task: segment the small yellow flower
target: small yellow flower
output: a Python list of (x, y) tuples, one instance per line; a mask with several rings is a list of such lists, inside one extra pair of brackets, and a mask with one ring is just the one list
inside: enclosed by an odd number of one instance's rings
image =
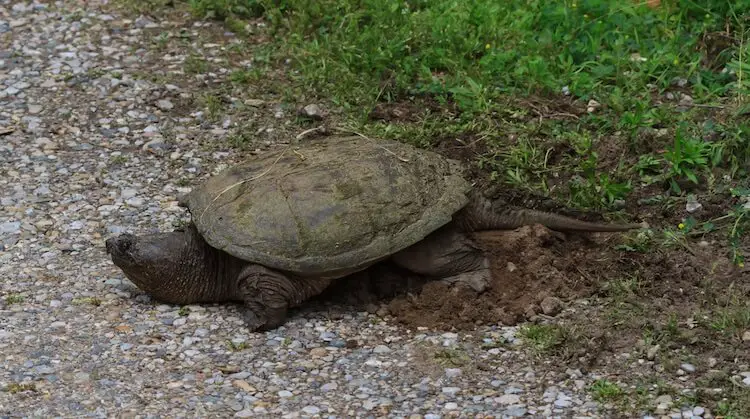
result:
[(684, 223), (679, 223), (678, 226), (679, 229), (684, 229), (685, 227)]
[(678, 65), (680, 61), (679, 62), (679, 58), (675, 58), (673, 61), (674, 66), (675, 65)]
[(485, 49), (490, 49), (491, 47), (491, 46), (488, 42), (485, 46)]
[(739, 268), (744, 268), (744, 262), (739, 262), (738, 265)]

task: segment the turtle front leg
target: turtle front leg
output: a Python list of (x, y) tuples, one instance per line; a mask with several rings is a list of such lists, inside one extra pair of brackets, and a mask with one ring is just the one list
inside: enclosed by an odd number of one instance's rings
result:
[(332, 280), (328, 279), (311, 277), (310, 278), (300, 277), (291, 278), (279, 272), (260, 265), (251, 264), (242, 269), (239, 275), (237, 284), (239, 293), (244, 302), (244, 318), (249, 328), (254, 331), (262, 331), (274, 329), (285, 323), (288, 309), (299, 305), (308, 299), (319, 294), (331, 284)]

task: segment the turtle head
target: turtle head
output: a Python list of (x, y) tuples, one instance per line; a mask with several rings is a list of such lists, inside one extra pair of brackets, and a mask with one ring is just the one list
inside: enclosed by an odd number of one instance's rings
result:
[(165, 302), (178, 303), (185, 303), (186, 295), (178, 291), (185, 286), (185, 274), (190, 265), (190, 255), (194, 250), (192, 233), (189, 229), (163, 233), (148, 234), (138, 236), (126, 233), (107, 239), (105, 243), (106, 249), (114, 264), (122, 270), (127, 278), (131, 280), (138, 288)]

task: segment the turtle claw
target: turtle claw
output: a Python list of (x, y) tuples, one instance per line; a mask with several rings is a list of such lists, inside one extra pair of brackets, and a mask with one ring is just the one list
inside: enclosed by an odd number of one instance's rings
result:
[(246, 306), (243, 314), (243, 318), (247, 326), (251, 331), (258, 332), (268, 331), (279, 327), (285, 323), (287, 310), (285, 309), (277, 309), (267, 310), (267, 312), (262, 315), (258, 315), (256, 311)]
[(259, 317), (252, 309), (246, 307), (243, 311), (243, 319), (248, 328), (252, 331), (263, 331), (264, 327), (267, 322)]

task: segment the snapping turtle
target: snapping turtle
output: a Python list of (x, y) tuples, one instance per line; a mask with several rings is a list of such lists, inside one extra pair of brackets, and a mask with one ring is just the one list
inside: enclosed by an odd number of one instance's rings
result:
[(472, 186), (462, 175), (462, 166), (456, 161), (395, 141), (378, 141), (357, 137), (331, 137), (262, 155), (227, 169), (180, 198), (180, 205), (189, 209), (193, 220), (183, 230), (139, 236), (124, 234), (106, 240), (106, 248), (114, 263), (140, 288), (162, 302), (180, 304), (233, 301), (244, 301), (244, 317), (251, 330), (269, 330), (284, 323), (288, 309), (322, 292), (333, 280), (361, 270), (389, 257), (398, 265), (419, 274), (451, 281), (461, 280), (480, 291), (489, 280), (489, 262), (472, 241), (470, 233), (483, 230), (510, 229), (537, 222), (554, 230), (614, 232), (638, 228), (640, 224), (611, 225), (585, 222), (558, 215), (529, 210), (493, 211), (490, 202), (472, 191)]

